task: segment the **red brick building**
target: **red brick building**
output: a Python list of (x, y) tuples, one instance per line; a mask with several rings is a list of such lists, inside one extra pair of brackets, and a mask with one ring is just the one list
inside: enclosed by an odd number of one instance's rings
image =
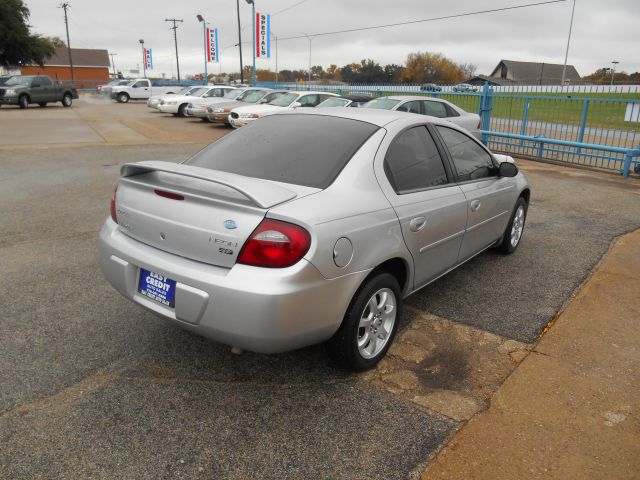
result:
[[(82, 49), (72, 48), (71, 52), (74, 69), (75, 82), (77, 88), (95, 88), (98, 84), (102, 84), (109, 81), (109, 71), (110, 65), (109, 56), (107, 50), (97, 49)], [(65, 47), (57, 47), (52, 56), (45, 60), (43, 68), (37, 65), (33, 66), (22, 66), (20, 69), (22, 75), (36, 75), (38, 74), (47, 75), (55, 79), (69, 81), (71, 80), (71, 71), (69, 60), (68, 49)]]

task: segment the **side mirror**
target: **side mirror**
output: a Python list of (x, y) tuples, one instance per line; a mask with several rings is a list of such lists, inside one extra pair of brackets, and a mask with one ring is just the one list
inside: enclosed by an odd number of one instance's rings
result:
[(291, 106), (291, 108), (295, 109), (296, 108), (300, 107), (303, 105), (299, 102), (294, 102)]
[(501, 177), (514, 177), (518, 174), (518, 170), (517, 166), (513, 163), (507, 162), (503, 162), (499, 164), (498, 175)]

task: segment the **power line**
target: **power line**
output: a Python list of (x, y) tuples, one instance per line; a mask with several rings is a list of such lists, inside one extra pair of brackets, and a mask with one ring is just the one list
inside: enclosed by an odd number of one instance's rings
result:
[(294, 8), (299, 5), (309, 0), (302, 0), (294, 4), (284, 8), (270, 15), (272, 17), (279, 15), (279, 14)]
[[(532, 3), (514, 6), (483, 10), (430, 18), (425, 19), (408, 21), (372, 26), (349, 29), (327, 32), (314, 33), (308, 35), (313, 37), (320, 36), (325, 36), (338, 34), (378, 29), (406, 25), (422, 23), (450, 19), (477, 15), (511, 10), (550, 4), (561, 3), (568, 1), (566, 0), (550, 0), (541, 2)], [(279, 38), (279, 40), (287, 40), (305, 38), (307, 37), (303, 35), (298, 36), (294, 36)]]

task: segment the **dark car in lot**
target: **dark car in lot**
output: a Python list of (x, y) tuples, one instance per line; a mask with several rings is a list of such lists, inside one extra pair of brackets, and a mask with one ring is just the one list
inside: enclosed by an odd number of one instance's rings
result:
[(32, 76), (13, 76), (0, 87), (0, 105), (17, 105), (23, 109), (27, 108), (29, 104), (37, 104), (43, 108), (49, 103), (61, 102), (64, 107), (71, 107), (73, 99), (78, 99), (78, 94), (76, 89), (70, 85), (54, 80), (47, 76), (37, 75)]
[(478, 88), (470, 84), (462, 83), (460, 84), (454, 85), (452, 89), (455, 92), (477, 92)]
[(442, 91), (442, 87), (433, 83), (425, 83), (420, 86), (420, 91), (433, 92), (438, 92)]

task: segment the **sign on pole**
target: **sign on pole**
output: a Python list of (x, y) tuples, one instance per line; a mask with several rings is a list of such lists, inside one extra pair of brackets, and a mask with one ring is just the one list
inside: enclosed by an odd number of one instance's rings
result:
[(219, 62), (218, 43), (218, 33), (217, 28), (212, 28), (208, 27), (206, 28), (207, 50), (207, 61), (216, 63)]
[(150, 48), (144, 48), (144, 59), (145, 68), (148, 69), (153, 69), (152, 53), (152, 49)]
[(266, 14), (256, 13), (256, 57), (258, 58), (262, 57), (266, 58), (270, 58), (270, 15)]

